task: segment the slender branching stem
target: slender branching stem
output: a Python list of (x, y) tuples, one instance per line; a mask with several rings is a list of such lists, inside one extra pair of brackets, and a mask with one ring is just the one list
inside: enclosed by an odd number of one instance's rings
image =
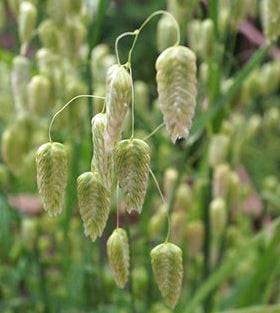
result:
[(169, 240), (171, 229), (171, 223), (170, 219), (169, 212), (167, 205), (167, 203), (164, 197), (158, 182), (152, 170), (150, 168), (150, 173), (155, 183), (156, 187), (157, 188), (164, 205), (165, 205), (166, 210), (166, 214), (168, 223), (168, 228), (166, 237), (165, 242), (166, 244)]
[(53, 125), (55, 118), (71, 103), (75, 100), (79, 98), (87, 97), (94, 98), (102, 99), (104, 100), (105, 98), (100, 96), (90, 95), (78, 95), (69, 100), (64, 106), (55, 113), (51, 120), (49, 127), (49, 141), (52, 142), (51, 133), (51, 129)]

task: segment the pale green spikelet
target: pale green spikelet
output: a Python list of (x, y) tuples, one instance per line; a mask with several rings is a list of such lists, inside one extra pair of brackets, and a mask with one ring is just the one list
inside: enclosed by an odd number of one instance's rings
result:
[(24, 113), (19, 113), (12, 122), (3, 132), (1, 140), (1, 150), (3, 159), (8, 167), (13, 173), (13, 174), (18, 175), (23, 165), (25, 156), (27, 155), (31, 147), (33, 137), (34, 129), (34, 120), (30, 114)]
[(172, 19), (168, 16), (163, 15), (160, 19), (157, 26), (157, 49), (160, 53), (161, 52), (167, 48), (175, 44), (177, 39), (177, 30), (176, 25)]
[(196, 57), (193, 51), (183, 46), (175, 46), (168, 48), (161, 53), (156, 62), (157, 75), (156, 75), (159, 100), (164, 119), (168, 133), (173, 143), (175, 143), (178, 138), (186, 138), (188, 137), (195, 109), (197, 92), (196, 81)]
[(57, 50), (59, 46), (59, 33), (58, 28), (52, 19), (44, 19), (39, 25), (37, 31), (41, 42), (43, 47), (55, 50)]
[(151, 252), (151, 257), (152, 267), (156, 282), (163, 297), (166, 304), (172, 308), (176, 306), (180, 294), (182, 282), (183, 274), (182, 250), (177, 246), (171, 243), (166, 242), (155, 247)]
[(14, 99), (15, 109), (18, 111), (20, 111), (27, 108), (28, 103), (28, 99), (27, 88), (31, 75), (30, 70), (31, 65), (30, 60), (23, 56), (16, 56), (13, 60), (13, 62), (11, 74), (11, 82), (13, 95)]
[(121, 288), (123, 288), (128, 280), (129, 270), (129, 246), (127, 234), (125, 229), (120, 228), (116, 228), (112, 234), (109, 238), (107, 242), (107, 253), (110, 265), (113, 271), (116, 284)]
[(26, 45), (30, 42), (32, 35), (36, 22), (37, 14), (37, 10), (36, 8), (31, 2), (27, 1), (23, 1), (20, 3), (19, 12), (19, 17), (18, 21), (19, 27), (19, 35), (21, 42), (21, 43)]
[(100, 177), (99, 173), (95, 172), (85, 172), (78, 177), (77, 182), (77, 189), (80, 212), (83, 222), (85, 235), (91, 237), (92, 241), (95, 241), (97, 237), (101, 237), (107, 221), (110, 209), (110, 195), (109, 191), (105, 188)]
[(125, 67), (115, 64), (110, 67), (107, 72), (106, 87), (106, 94), (105, 99), (106, 107), (107, 123), (105, 141), (106, 139), (106, 147), (109, 152), (111, 151), (116, 143), (119, 139), (121, 134), (125, 117), (127, 111), (131, 96), (131, 91), (132, 81), (130, 76)]
[(93, 146), (94, 152), (92, 162), (92, 168), (96, 169), (100, 175), (105, 187), (109, 190), (111, 189), (112, 177), (112, 154), (107, 152), (105, 141), (105, 135), (107, 116), (103, 113), (99, 113), (92, 118), (92, 134)]
[(273, 42), (276, 41), (280, 34), (280, 9), (279, 0), (264, 0), (261, 4), (262, 6), (260, 11), (262, 15), (262, 19), (264, 31), (266, 37), (269, 42)]
[(132, 139), (124, 140), (117, 143), (114, 150), (114, 165), (116, 174), (123, 197), (123, 199), (126, 209), (129, 213), (133, 210), (137, 211), (140, 215), (144, 200), (149, 176), (150, 152), (150, 146), (142, 140), (138, 139)]
[(41, 196), (43, 204), (44, 209), (48, 212), (49, 216), (55, 216), (61, 213), (63, 207), (66, 187), (68, 175), (68, 164), (67, 153), (64, 145), (60, 143), (56, 142), (50, 142), (44, 144), (40, 146), (37, 152), (36, 158), (37, 174), (37, 181), (39, 192)]
[(223, 232), (226, 226), (227, 222), (227, 212), (226, 203), (224, 199), (219, 197), (220, 198), (214, 198), (210, 203), (209, 212), (210, 210), (210, 222), (213, 234), (221, 235)]
[(38, 116), (42, 116), (49, 108), (49, 104), (51, 92), (51, 85), (50, 81), (46, 76), (42, 75), (34, 75), (28, 85), (28, 105), (32, 113), (33, 113)]

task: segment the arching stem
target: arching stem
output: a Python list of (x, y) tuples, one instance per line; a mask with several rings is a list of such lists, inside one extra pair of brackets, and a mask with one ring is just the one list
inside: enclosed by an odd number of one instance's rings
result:
[(105, 98), (100, 96), (90, 95), (78, 95), (69, 100), (64, 106), (55, 113), (51, 120), (49, 127), (49, 141), (52, 142), (51, 133), (51, 129), (55, 120), (56, 117), (71, 103), (75, 100), (79, 98), (85, 97), (90, 98), (88, 97), (93, 98), (102, 99), (104, 100)]
[(167, 203), (160, 188), (159, 184), (152, 170), (150, 168), (150, 173), (155, 183), (156, 187), (157, 188), (164, 205), (165, 205), (166, 210), (166, 214), (168, 223), (168, 228), (166, 237), (165, 242), (166, 244), (169, 240), (171, 229), (171, 223), (168, 208)]
[(166, 124), (164, 122), (162, 123), (158, 126), (149, 134), (145, 137), (142, 139), (145, 141), (152, 136), (158, 131)]

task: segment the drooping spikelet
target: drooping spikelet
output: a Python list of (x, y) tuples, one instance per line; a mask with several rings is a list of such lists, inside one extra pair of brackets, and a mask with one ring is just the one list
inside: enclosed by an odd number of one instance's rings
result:
[(110, 265), (111, 265), (116, 283), (120, 288), (124, 287), (128, 279), (129, 271), (129, 246), (127, 234), (125, 230), (121, 228), (116, 228), (112, 234), (109, 238), (107, 242), (107, 253)]
[(132, 139), (124, 140), (117, 143), (114, 150), (114, 165), (116, 174), (123, 197), (123, 199), (126, 209), (129, 213), (133, 210), (137, 211), (140, 215), (147, 187), (149, 173), (150, 155), (149, 156), (150, 148), (143, 140), (130, 138)]
[(64, 145), (60, 143), (54, 142), (50, 142), (40, 146), (37, 152), (36, 158), (37, 174), (37, 181), (39, 192), (41, 196), (43, 204), (44, 209), (48, 212), (49, 216), (55, 216), (61, 213), (63, 207), (66, 184), (67, 184), (68, 170), (68, 163), (66, 150)]
[(269, 42), (273, 42), (276, 41), (280, 34), (280, 9), (279, 0), (263, 0), (261, 9), (262, 19), (264, 30), (265, 36)]
[(117, 141), (118, 141), (122, 131), (124, 119), (127, 111), (131, 96), (131, 91), (132, 81), (130, 76), (126, 69), (122, 66), (115, 64), (110, 67), (107, 72), (106, 91), (106, 95), (105, 99), (106, 107), (107, 122), (106, 133), (106, 147), (109, 152), (112, 150)]
[(25, 57), (20, 55), (21, 56), (16, 56), (13, 60), (13, 64), (11, 74), (11, 82), (15, 108), (17, 111), (21, 111), (28, 107), (28, 100), (27, 87), (30, 80), (31, 75), (30, 71), (31, 63), (29, 59)]
[(83, 222), (85, 235), (91, 237), (92, 241), (96, 240), (97, 236), (101, 236), (106, 225), (110, 209), (110, 195), (109, 191), (105, 188), (100, 177), (99, 173), (95, 172), (85, 172), (78, 177), (77, 182), (78, 200), (79, 202), (80, 212)]
[(20, 3), (19, 12), (19, 17), (18, 21), (19, 27), (19, 35), (21, 42), (21, 43), (26, 45), (30, 42), (34, 28), (36, 23), (37, 13), (36, 6), (34, 6), (31, 2), (27, 1), (23, 1)]
[(160, 52), (173, 45), (174, 45), (177, 39), (177, 30), (176, 25), (172, 19), (168, 16), (163, 15), (160, 19), (157, 26), (157, 50)]
[(18, 113), (12, 122), (4, 131), (2, 135), (1, 142), (1, 149), (3, 159), (8, 167), (13, 173), (13, 174), (18, 175), (23, 165), (25, 156), (27, 155), (31, 147), (32, 140), (34, 131), (34, 121), (31, 115), (26, 113)]
[(175, 46), (168, 48), (161, 53), (156, 62), (156, 67), (157, 73), (156, 77), (157, 81), (159, 100), (164, 119), (168, 133), (173, 143), (175, 143), (178, 138), (186, 138), (188, 137), (195, 109), (197, 92), (196, 81), (196, 55), (189, 49), (182, 46)]
[(181, 249), (177, 246), (171, 243), (166, 242), (155, 247), (151, 252), (151, 256), (152, 268), (155, 276), (156, 282), (163, 297), (166, 304), (173, 308), (176, 306), (180, 293), (182, 283), (183, 273), (182, 257), (182, 253)]
[(105, 113), (99, 113), (93, 117), (92, 122), (92, 136), (93, 146), (94, 152), (92, 162), (92, 168), (96, 169), (100, 175), (105, 187), (109, 190), (111, 189), (112, 171), (112, 154), (107, 152), (105, 140), (105, 134), (106, 124), (107, 118)]

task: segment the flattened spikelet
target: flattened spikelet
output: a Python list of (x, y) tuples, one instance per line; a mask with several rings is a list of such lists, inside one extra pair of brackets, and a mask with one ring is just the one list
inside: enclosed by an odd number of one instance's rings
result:
[(113, 271), (116, 283), (120, 288), (124, 287), (128, 279), (129, 271), (129, 247), (127, 234), (125, 230), (121, 228), (116, 228), (112, 234), (109, 238), (107, 242), (107, 253), (110, 265)]
[(64, 201), (65, 190), (67, 182), (68, 172), (68, 165), (67, 154), (64, 145), (56, 142), (47, 143), (40, 146), (37, 152), (36, 158), (37, 174), (37, 181), (39, 192), (41, 196), (43, 204), (44, 209), (48, 212), (49, 216), (55, 216), (61, 213), (63, 207)]
[(182, 253), (181, 249), (177, 246), (171, 243), (164, 243), (155, 247), (151, 252), (151, 257), (152, 267), (156, 282), (163, 297), (166, 304), (173, 308), (176, 306), (180, 293), (182, 283), (183, 273), (182, 257)]
[(196, 102), (197, 89), (196, 84), (196, 55), (189, 49), (182, 46), (175, 46), (168, 48), (161, 53), (156, 62), (157, 75), (156, 75), (159, 100), (164, 119), (168, 133), (173, 143), (175, 143), (178, 138), (187, 138), (192, 124), (192, 119), (194, 114)]
[(100, 175), (105, 187), (109, 190), (111, 189), (112, 171), (112, 154), (107, 152), (105, 141), (105, 137), (106, 121), (107, 121), (106, 114), (100, 113), (93, 117), (92, 122), (92, 136), (93, 146), (94, 152), (92, 162), (92, 168), (96, 169)]
[(106, 147), (108, 151), (112, 151), (114, 146), (119, 139), (123, 128), (123, 124), (130, 100), (131, 96), (131, 90), (132, 82), (130, 76), (125, 68), (122, 66), (115, 64), (110, 67), (107, 72), (106, 91), (105, 101), (106, 105), (107, 124), (106, 131), (107, 129), (105, 140), (106, 138)]
[(263, 26), (264, 26), (264, 31), (265, 35), (269, 42), (273, 42), (276, 41), (280, 34), (280, 9), (279, 0), (263, 0), (261, 9)]
[(110, 209), (110, 194), (108, 190), (103, 186), (100, 175), (96, 172), (87, 172), (80, 175), (77, 180), (78, 201), (79, 201), (80, 212), (83, 222), (85, 235), (91, 237), (92, 241), (95, 241), (98, 236), (101, 236), (106, 225)]
[(126, 209), (129, 213), (133, 210), (137, 211), (140, 215), (144, 200), (149, 176), (150, 152), (150, 147), (143, 140), (135, 139), (130, 139), (118, 142), (114, 150), (114, 165), (116, 174), (123, 197), (123, 199)]

